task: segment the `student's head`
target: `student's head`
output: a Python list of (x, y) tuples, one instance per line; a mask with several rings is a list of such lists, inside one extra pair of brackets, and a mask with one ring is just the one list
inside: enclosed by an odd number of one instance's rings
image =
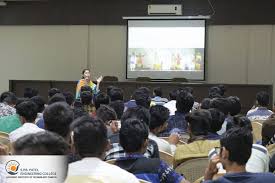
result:
[(118, 119), (120, 120), (123, 114), (124, 110), (124, 102), (120, 100), (118, 100), (111, 102), (109, 105), (110, 107), (114, 109), (117, 115), (117, 119)]
[(91, 116), (82, 116), (84, 117), (77, 118), (73, 123), (71, 127), (72, 131), (72, 136), (73, 144), (77, 154), (82, 158), (87, 157), (96, 157), (100, 158), (105, 155), (104, 154), (107, 148), (108, 143), (107, 134), (107, 129), (103, 122), (99, 119), (90, 117)]
[(274, 114), (270, 116), (267, 120), (263, 122), (262, 130), (261, 135), (262, 133), (262, 145), (265, 146), (266, 146), (273, 136), (274, 136), (275, 132), (275, 114)]
[(55, 94), (60, 93), (62, 92), (57, 88), (51, 88), (48, 92), (48, 97), (50, 98), (54, 96)]
[(193, 95), (193, 88), (191, 87), (187, 87), (183, 88), (183, 90)]
[(118, 88), (116, 86), (110, 85), (108, 87), (107, 85), (106, 92), (109, 97), (110, 95), (110, 91), (113, 89)]
[(96, 114), (98, 118), (99, 118), (106, 124), (109, 122), (107, 121), (116, 120), (117, 118), (117, 117), (116, 113), (114, 109), (107, 105), (101, 105), (97, 110)]
[(157, 106), (152, 106), (150, 109), (151, 120), (150, 121), (150, 126), (149, 126), (151, 131), (156, 130), (157, 130), (157, 133), (161, 132), (165, 130), (168, 124), (167, 121), (169, 117), (169, 111), (166, 107), (159, 105), (155, 105)]
[(226, 170), (226, 168), (234, 163), (238, 166), (245, 166), (250, 157), (253, 142), (253, 138), (252, 134), (250, 130), (246, 128), (232, 128), (223, 135), (220, 140), (221, 148), (220, 157), (221, 161), (225, 168)]
[(133, 97), (135, 101), (138, 106), (142, 106), (148, 109), (150, 108), (150, 104), (151, 100), (150, 95), (146, 89), (144, 88), (137, 88), (139, 89), (135, 90), (135, 93), (134, 91)]
[(209, 98), (213, 98), (214, 95), (221, 96), (222, 96), (223, 92), (221, 90), (218, 86), (213, 86), (215, 87), (211, 87), (209, 90)]
[(149, 127), (150, 123), (150, 113), (148, 109), (141, 106), (136, 106), (138, 107), (135, 107), (127, 109), (127, 111), (122, 115), (121, 122), (122, 126), (124, 122), (125, 121), (130, 118), (135, 118), (139, 120), (144, 123)]
[(56, 93), (56, 94), (52, 96), (49, 100), (48, 105), (50, 105), (57, 102), (66, 102), (66, 99), (63, 94), (59, 93)]
[(174, 90), (173, 90), (169, 92), (169, 96), (170, 100), (176, 100), (178, 92), (178, 90), (176, 89)]
[(24, 96), (23, 94), (24, 98), (31, 98), (38, 95), (38, 90), (33, 88), (25, 88), (24, 91)]
[(123, 99), (123, 93), (122, 89), (114, 87), (115, 88), (113, 88), (108, 92), (108, 96), (109, 96), (111, 101), (114, 101), (119, 100), (123, 101), (124, 97)]
[(180, 91), (178, 95), (177, 94), (176, 103), (176, 107), (178, 112), (185, 113), (189, 113), (189, 112), (192, 108), (194, 103), (194, 99), (191, 93), (186, 92), (184, 91)]
[(237, 115), (233, 117), (233, 122), (231, 123), (227, 123), (226, 130), (228, 131), (230, 129), (235, 127), (240, 128), (246, 128), (250, 130), (250, 131), (254, 130), (252, 128), (251, 121), (246, 117), (241, 115)]
[(228, 104), (229, 108), (228, 107), (229, 111), (229, 114), (232, 116), (234, 116), (240, 113), (241, 111), (241, 106), (240, 99), (238, 97), (234, 96), (231, 96), (227, 98), (229, 105)]
[(258, 92), (256, 95), (256, 98), (257, 104), (261, 106), (266, 107), (269, 105), (269, 96), (267, 92), (263, 91), (260, 91), (262, 92)]
[(35, 96), (31, 98), (31, 102), (32, 100), (37, 106), (37, 111), (38, 113), (42, 113), (44, 111), (46, 102), (45, 99), (41, 96)]
[(221, 84), (217, 86), (220, 90), (220, 95), (223, 96), (224, 96), (224, 95), (226, 91), (226, 89), (224, 85)]
[(119, 137), (121, 146), (122, 146), (126, 153), (144, 153), (148, 144), (148, 132), (149, 134), (148, 126), (139, 120), (134, 118), (130, 118), (126, 120), (122, 126), (119, 132)]
[(90, 79), (91, 75), (90, 77), (90, 69), (86, 69), (88, 68), (82, 70), (82, 79)]
[(64, 92), (63, 93), (63, 94), (65, 98), (68, 105), (72, 106), (74, 102), (75, 97), (74, 96), (72, 92), (66, 91)]
[(27, 101), (23, 102), (16, 106), (16, 111), (19, 116), (20, 116), (21, 122), (26, 123), (24, 122), (28, 122), (33, 123), (35, 120), (37, 116), (37, 106), (34, 102), (29, 100), (30, 101)]
[(228, 114), (229, 110), (229, 103), (227, 99), (228, 98), (216, 98), (212, 99), (210, 104), (210, 108), (214, 108), (218, 109), (226, 115)]
[(219, 110), (214, 108), (212, 108), (208, 110), (211, 114), (212, 121), (211, 119), (210, 124), (210, 132), (215, 133), (221, 129), (225, 119), (225, 115)]
[(84, 91), (80, 93), (80, 95), (81, 101), (83, 105), (91, 105), (92, 103), (93, 96), (91, 92), (89, 91)]
[(210, 107), (211, 99), (209, 98), (204, 98), (201, 102), (200, 108), (203, 109), (209, 109)]
[(162, 89), (159, 87), (155, 87), (157, 88), (154, 88), (153, 93), (154, 91), (154, 96), (162, 97)]
[(186, 116), (186, 118), (185, 118), (188, 123), (190, 132), (191, 132), (192, 136), (196, 136), (207, 135), (209, 131), (210, 127), (210, 123), (212, 119), (211, 117), (211, 113), (210, 112), (206, 110), (201, 109), (199, 110), (193, 111), (193, 112)]
[(63, 138), (57, 134), (47, 131), (27, 135), (20, 138), (16, 141), (13, 144), (13, 154), (16, 155), (67, 155), (69, 152), (69, 146)]
[(71, 108), (67, 103), (63, 102), (57, 102), (55, 103), (50, 105), (45, 108), (43, 115), (45, 126), (45, 128), (46, 130), (54, 132), (65, 138), (67, 138), (69, 133), (70, 124), (71, 124), (74, 118), (74, 114), (72, 109)]
[(98, 109), (102, 103), (103, 104), (108, 105), (110, 103), (110, 99), (109, 96), (107, 96), (104, 92), (103, 94), (102, 92), (98, 94), (95, 98), (94, 104), (95, 102), (95, 108)]
[(17, 99), (14, 93), (10, 92), (3, 92), (0, 97), (0, 102), (4, 102), (8, 104), (8, 105), (12, 105), (12, 106), (16, 105), (16, 101)]
[(92, 93), (92, 88), (90, 86), (86, 85), (84, 86), (82, 86), (80, 90), (80, 92), (88, 91)]

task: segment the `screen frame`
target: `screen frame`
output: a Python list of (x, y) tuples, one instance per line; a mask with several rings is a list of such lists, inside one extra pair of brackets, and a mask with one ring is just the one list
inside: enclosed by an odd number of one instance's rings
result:
[[(204, 62), (203, 79), (191, 79), (185, 78), (189, 81), (206, 81), (206, 70), (207, 60), (206, 62), (207, 46), (206, 42), (207, 40), (207, 19), (205, 18), (192, 19), (184, 18), (167, 18), (163, 19), (154, 17), (155, 18), (147, 18), (145, 19), (141, 18), (127, 19), (127, 29), (126, 46), (126, 79), (133, 80), (137, 79), (135, 78), (129, 78), (128, 75), (128, 53), (129, 47), (128, 49), (129, 27), (129, 21), (162, 21), (167, 20), (165, 21), (174, 20), (185, 20), (190, 21), (203, 20), (204, 22), (205, 31), (204, 42), (204, 57), (203, 55)], [(170, 81), (173, 79), (151, 79), (151, 81)]]

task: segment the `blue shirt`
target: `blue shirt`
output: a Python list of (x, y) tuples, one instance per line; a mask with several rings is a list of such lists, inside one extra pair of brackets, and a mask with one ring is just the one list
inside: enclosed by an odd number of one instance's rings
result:
[(222, 177), (216, 180), (212, 181), (206, 181), (203, 183), (275, 183), (275, 175), (270, 173), (254, 173), (245, 172), (241, 173), (230, 173), (226, 174)]
[(178, 134), (185, 133), (187, 130), (187, 123), (185, 119), (185, 113), (182, 113), (177, 111), (176, 110), (175, 115), (170, 116), (168, 120), (168, 124), (167, 128), (164, 132), (159, 135), (162, 136), (168, 136), (173, 133), (180, 133)]

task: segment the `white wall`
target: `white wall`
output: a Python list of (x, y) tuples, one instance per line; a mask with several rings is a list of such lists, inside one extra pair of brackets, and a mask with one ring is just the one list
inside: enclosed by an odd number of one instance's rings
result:
[[(0, 91), (8, 90), (8, 80), (12, 79), (33, 80), (78, 80), (82, 69), (88, 66), (92, 67), (92, 76), (96, 77), (100, 75), (115, 75), (121, 80), (125, 80), (126, 58), (126, 26), (0, 26), (0, 60), (1, 64), (0, 71)], [(212, 26), (208, 27), (207, 43), (207, 53), (206, 82), (215, 83), (256, 84), (275, 84), (275, 25), (259, 25), (241, 26)], [(275, 97), (275, 87), (273, 90)]]

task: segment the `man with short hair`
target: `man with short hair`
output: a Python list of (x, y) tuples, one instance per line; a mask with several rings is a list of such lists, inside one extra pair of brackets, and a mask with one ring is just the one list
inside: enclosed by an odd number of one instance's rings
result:
[(102, 92), (101, 92), (97, 94), (95, 98), (94, 104), (96, 109), (97, 110), (100, 106), (102, 104), (108, 105), (110, 102), (110, 97), (104, 93)]
[(34, 102), (30, 101), (25, 101), (16, 106), (16, 111), (19, 116), (22, 126), (15, 130), (10, 133), (9, 136), (10, 141), (13, 142), (22, 137), (25, 135), (40, 132), (45, 130), (41, 129), (34, 124), (37, 114), (37, 106)]
[(14, 94), (11, 92), (3, 92), (0, 97), (0, 117), (2, 117), (14, 115), (16, 114), (16, 111), (14, 107), (16, 103), (16, 98), (15, 94)]
[(219, 110), (215, 108), (211, 108), (207, 110), (211, 113), (211, 115), (212, 120), (210, 122), (210, 126), (209, 133), (207, 139), (215, 140), (220, 139), (220, 135), (217, 133), (220, 129), (221, 130), (223, 124), (225, 119), (225, 117), (224, 113), (223, 113)]
[(67, 181), (76, 177), (80, 177), (88, 179), (90, 178), (96, 180), (99, 182), (126, 183), (138, 183), (138, 180), (131, 174), (125, 171), (114, 165), (109, 164), (103, 161), (102, 160), (108, 145), (107, 130), (103, 122), (99, 119), (95, 119), (88, 116), (84, 116), (79, 118), (74, 121), (71, 127), (72, 131), (72, 135), (73, 145), (76, 152), (82, 159), (69, 165)]
[(170, 113), (170, 116), (174, 115), (176, 110), (177, 110), (176, 107), (176, 100), (178, 92), (178, 90), (176, 89), (169, 92), (169, 94), (170, 101), (168, 101), (168, 102), (164, 104), (164, 107), (168, 108)]
[[(221, 147), (219, 155), (210, 161), (208, 168), (206, 169), (204, 179), (206, 180), (205, 183), (233, 183), (237, 182), (248, 183), (268, 183), (275, 182), (275, 175), (268, 173), (250, 173), (246, 171), (246, 165), (251, 155), (253, 141), (253, 137), (251, 131), (246, 128), (233, 128), (227, 131), (220, 141), (220, 147)], [(212, 180), (214, 175), (218, 172), (216, 166), (218, 162), (221, 162), (227, 173), (222, 177), (216, 180)]]
[(126, 156), (118, 159), (115, 164), (124, 169), (134, 174), (137, 178), (152, 182), (153, 183), (186, 183), (187, 181), (182, 176), (178, 174), (164, 162), (158, 158), (147, 158), (143, 155), (146, 150), (148, 143), (148, 129), (147, 125), (143, 123), (139, 120), (134, 118), (128, 118), (123, 124), (121, 128), (119, 138), (120, 136), (120, 143), (127, 153)]
[(258, 92), (256, 96), (256, 106), (258, 106), (254, 109), (251, 109), (251, 110), (247, 112), (247, 116), (251, 121), (258, 120), (266, 120), (273, 112), (267, 108), (269, 104), (269, 96), (267, 92), (263, 91), (259, 92)]
[(162, 98), (162, 89), (160, 87), (156, 87), (153, 91), (153, 95), (155, 96), (151, 99), (154, 103), (155, 102), (156, 105), (163, 105), (168, 102), (168, 99), (166, 98)]

